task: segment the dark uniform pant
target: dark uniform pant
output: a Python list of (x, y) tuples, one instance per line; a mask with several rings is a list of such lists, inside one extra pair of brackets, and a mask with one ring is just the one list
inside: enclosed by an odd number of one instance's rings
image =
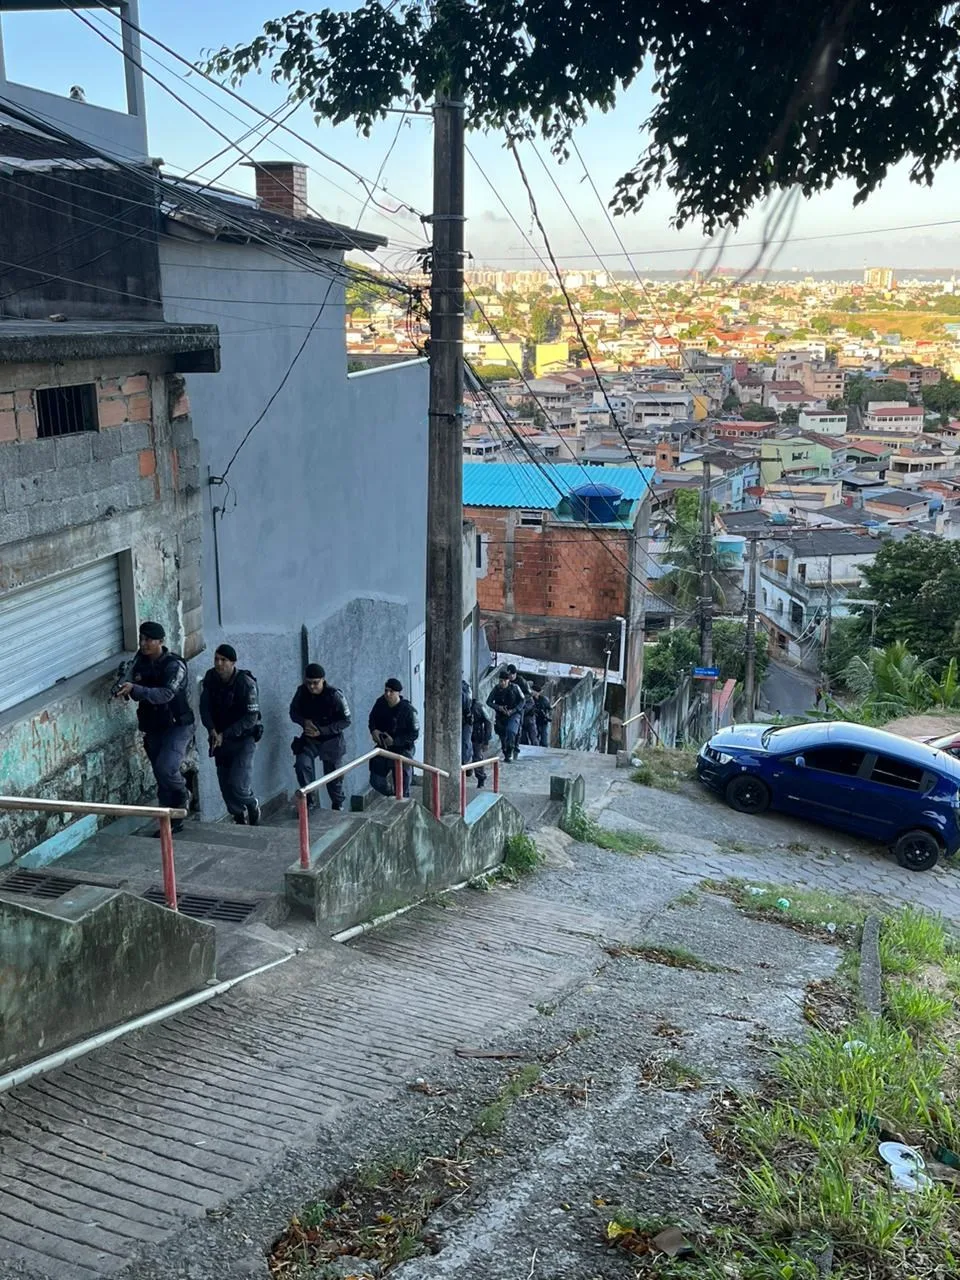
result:
[(144, 734), (144, 747), (152, 768), (157, 784), (158, 802), (161, 807), (188, 809), (188, 792), (180, 769), (194, 734), (194, 725), (173, 725), (166, 729), (149, 731)]
[(517, 741), (521, 726), (521, 712), (518, 710), (507, 717), (496, 716), (496, 731), (500, 741), (504, 757), (509, 760), (517, 751)]
[(550, 736), (551, 720), (539, 719), (537, 723), (538, 727), (539, 745), (543, 747), (550, 747)]
[[(323, 758), (317, 753), (302, 745), (295, 757), (295, 770), (299, 786), (303, 788), (316, 780), (318, 763), (324, 776), (340, 767), (343, 761), (343, 755), (331, 760)], [(342, 810), (345, 796), (343, 778), (338, 778), (326, 786), (333, 810)], [(316, 798), (315, 793), (311, 793), (311, 801)]]
[[(380, 758), (371, 759), (369, 780), (372, 788), (382, 795), (389, 796), (395, 796), (395, 775), (396, 761)], [(412, 766), (402, 766), (404, 799), (409, 797), (412, 778)], [(397, 751), (396, 754), (406, 754)]]
[(256, 744), (252, 737), (248, 735), (238, 739), (225, 740), (214, 756), (221, 795), (231, 816), (243, 819), (245, 814), (255, 814), (257, 801), (252, 788), (253, 766)]

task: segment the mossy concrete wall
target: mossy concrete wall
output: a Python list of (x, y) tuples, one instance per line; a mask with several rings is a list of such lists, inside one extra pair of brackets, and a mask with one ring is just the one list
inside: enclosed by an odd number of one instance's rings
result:
[(98, 886), (81, 886), (42, 909), (0, 898), (0, 1074), (202, 988), (214, 975), (215, 933), (214, 926), (179, 915), (125, 892)]
[(356, 827), (318, 854), (310, 870), (293, 867), (286, 875), (287, 896), (292, 905), (308, 913), (332, 934), (410, 905), (435, 892), (470, 879), (502, 861), (507, 839), (525, 829), (523, 817), (504, 797), (491, 795), (471, 804), (466, 822), (458, 817), (439, 822), (417, 801), (394, 802), (386, 814), (382, 812)]

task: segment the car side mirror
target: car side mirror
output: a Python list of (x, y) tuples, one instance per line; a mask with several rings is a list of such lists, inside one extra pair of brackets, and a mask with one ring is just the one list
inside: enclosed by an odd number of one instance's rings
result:
[(804, 755), (799, 755), (795, 757), (794, 762), (795, 766), (799, 768), (806, 768), (806, 763)]

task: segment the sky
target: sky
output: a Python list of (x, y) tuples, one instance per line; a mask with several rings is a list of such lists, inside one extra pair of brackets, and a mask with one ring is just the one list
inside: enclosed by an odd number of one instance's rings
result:
[[(257, 131), (240, 144), (261, 159), (297, 159), (307, 163), (310, 207), (327, 218), (388, 236), (390, 243), (381, 260), (394, 268), (411, 268), (426, 234), (417, 213), (427, 210), (431, 197), (431, 118), (393, 114), (364, 138), (350, 126), (317, 125), (305, 106), (288, 123), (321, 150), (371, 181), (384, 165), (377, 200), (392, 217), (369, 202), (361, 182), (280, 129), (259, 144)], [(904, 165), (861, 207), (852, 208), (853, 186), (846, 183), (800, 205), (790, 239), (771, 264), (778, 270), (857, 269), (871, 265), (960, 268), (960, 226), (916, 226), (950, 220), (960, 201), (960, 165), (948, 165), (929, 189), (909, 183)], [(542, 143), (537, 149), (586, 232), (582, 235), (532, 149), (520, 150), (552, 247), (564, 267), (651, 270), (704, 268), (716, 259), (693, 226), (677, 232), (669, 224), (674, 207), (668, 191), (657, 192), (639, 213), (616, 219), (620, 245), (576, 158), (560, 166)], [(226, 144), (263, 125), (255, 113), (185, 69), (163, 50), (144, 40), (144, 67), (189, 105), (183, 106), (152, 78), (145, 83), (151, 155), (162, 157), (171, 170), (252, 193), (253, 175), (235, 150), (209, 162)], [(98, 32), (118, 39), (117, 19), (92, 9), (81, 12), (94, 31), (73, 12), (5, 13), (0, 21), (7, 78), (64, 95), (78, 83), (90, 102), (121, 109), (124, 104), (122, 59)], [(467, 175), (467, 244), (475, 265), (543, 270), (545, 256), (516, 167), (499, 136), (470, 133)], [(188, 60), (199, 61), (209, 50), (251, 39), (267, 19), (292, 10), (292, 0), (140, 0), (140, 25)], [(576, 134), (580, 152), (603, 199), (611, 198), (617, 178), (633, 164), (641, 148), (640, 125), (652, 106), (651, 77), (643, 73), (610, 113), (599, 114)], [(722, 267), (741, 269), (753, 263), (765, 216), (761, 210), (745, 222), (719, 260)], [(272, 114), (285, 103), (284, 87), (254, 74), (238, 90), (261, 110)]]

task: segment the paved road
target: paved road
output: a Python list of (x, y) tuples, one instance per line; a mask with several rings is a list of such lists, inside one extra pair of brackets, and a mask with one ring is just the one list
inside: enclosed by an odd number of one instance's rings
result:
[(745, 815), (734, 812), (723, 801), (692, 782), (683, 784), (675, 794), (640, 786), (625, 779), (614, 783), (596, 807), (605, 828), (638, 830), (653, 835), (663, 847), (650, 869), (695, 880), (737, 877), (753, 881), (820, 888), (840, 894), (874, 895), (891, 904), (914, 904), (960, 923), (960, 873), (941, 864), (930, 872), (915, 873), (901, 868), (883, 846), (855, 839), (826, 827), (777, 814)]
[(778, 711), (785, 716), (799, 715), (808, 712), (815, 706), (815, 680), (805, 672), (801, 673), (791, 666), (771, 660), (760, 688), (760, 707), (771, 712)]

